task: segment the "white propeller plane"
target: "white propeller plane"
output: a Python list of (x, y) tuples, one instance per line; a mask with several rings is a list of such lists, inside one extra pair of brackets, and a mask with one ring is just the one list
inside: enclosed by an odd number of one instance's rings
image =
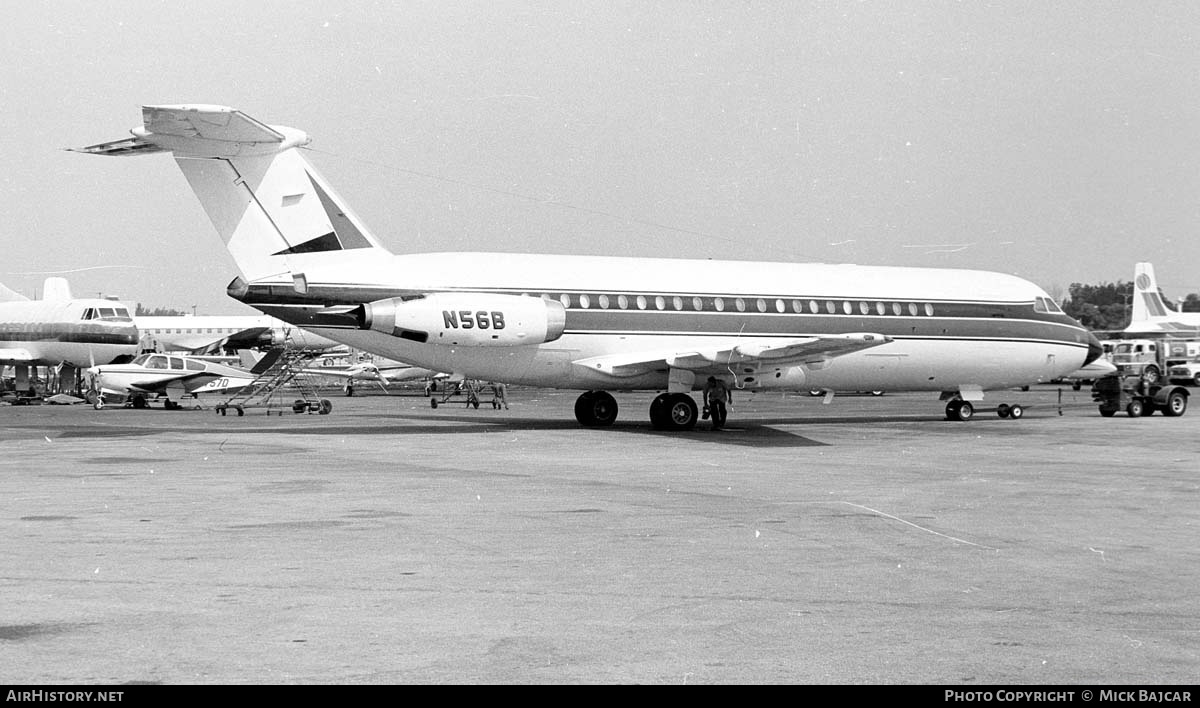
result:
[(269, 353), (248, 370), (188, 356), (148, 353), (140, 356), (130, 363), (93, 366), (85, 371), (89, 382), (88, 399), (98, 411), (110, 402), (129, 403), (133, 408), (146, 409), (150, 402), (164, 397), (164, 409), (171, 410), (181, 408), (180, 399), (187, 396), (195, 398), (202, 394), (232, 393), (252, 383), (259, 373), (270, 367), (280, 355)]
[(608, 391), (659, 390), (648, 411), (653, 427), (680, 430), (695, 426), (698, 407), (691, 393), (711, 375), (745, 389), (934, 391), (940, 393), (948, 419), (967, 420), (984, 393), (1059, 378), (1098, 358), (1101, 344), (1034, 284), (1013, 276), (991, 272), (899, 267), (497, 253), (392, 254), (345, 205), (300, 152), (311, 140), (300, 130), (263, 123), (233, 108), (207, 105), (143, 106), (143, 123), (126, 139), (77, 149), (102, 156), (171, 152), (242, 272), (227, 288), (232, 297), (282, 320), (371, 353), (464, 378), (580, 390), (574, 413), (583, 426), (611, 425), (618, 416), (617, 401)]
[(85, 368), (96, 363), (108, 363), (118, 359), (129, 360), (137, 353), (138, 332), (125, 305), (110, 300), (95, 298), (73, 298), (65, 278), (46, 278), (42, 300), (31, 300), (0, 284), (0, 365), (29, 366), (54, 366), (69, 365), (79, 368)]

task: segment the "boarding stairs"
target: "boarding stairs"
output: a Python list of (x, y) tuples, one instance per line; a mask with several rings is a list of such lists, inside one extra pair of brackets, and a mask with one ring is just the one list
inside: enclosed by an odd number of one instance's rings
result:
[(320, 398), (314, 381), (315, 377), (303, 370), (320, 354), (280, 347), (269, 350), (251, 371), (257, 375), (252, 382), (225, 401), (214, 406), (217, 414), (224, 416), (232, 409), (241, 417), (247, 409), (264, 408), (268, 416), (275, 412), (281, 416), (286, 409), (296, 413), (314, 413), (325, 415), (332, 411), (332, 401)]

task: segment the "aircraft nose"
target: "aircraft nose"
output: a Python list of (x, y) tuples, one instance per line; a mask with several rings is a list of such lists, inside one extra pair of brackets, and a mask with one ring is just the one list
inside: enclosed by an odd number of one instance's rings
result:
[(1103, 348), (1099, 340), (1093, 334), (1089, 334), (1088, 345), (1088, 354), (1084, 364), (1085, 366), (1099, 359), (1103, 354)]

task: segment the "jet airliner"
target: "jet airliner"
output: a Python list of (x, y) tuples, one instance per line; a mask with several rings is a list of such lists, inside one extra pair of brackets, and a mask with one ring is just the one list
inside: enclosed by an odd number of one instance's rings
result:
[[(948, 419), (968, 420), (985, 393), (1063, 377), (1101, 356), (1100, 342), (1062, 311), (1041, 288), (1021, 278), (993, 272), (900, 267), (469, 252), (393, 254), (374, 236), (300, 152), (311, 140), (300, 130), (263, 123), (234, 108), (206, 105), (143, 106), (143, 123), (126, 139), (76, 149), (101, 156), (171, 152), (242, 272), (228, 287), (228, 295), (272, 316), (370, 353), (464, 378), (580, 390), (574, 414), (585, 427), (613, 424), (619, 408), (610, 391), (659, 390), (648, 411), (653, 427), (680, 431), (695, 426), (698, 410), (692, 394), (711, 374), (740, 389), (929, 391), (939, 393)], [(1004, 417), (1012, 408), (1004, 403), (996, 409)]]

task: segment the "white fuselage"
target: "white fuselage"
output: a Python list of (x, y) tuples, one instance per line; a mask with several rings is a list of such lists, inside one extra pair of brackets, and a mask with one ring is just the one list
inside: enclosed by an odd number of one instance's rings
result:
[[(480, 379), (558, 388), (628, 390), (665, 388), (667, 369), (618, 378), (572, 362), (638, 352), (678, 352), (831, 333), (871, 332), (891, 338), (889, 343), (857, 353), (802, 365), (733, 365), (726, 372), (740, 386), (769, 389), (916, 390), (998, 389), (1054, 379), (1082, 367), (1095, 341), (1086, 330), (1057, 310), (1039, 287), (1015, 276), (977, 271), (843, 265), (479, 253), (393, 255), (343, 253), (290, 257), (291, 269), (305, 274), (308, 292), (302, 297), (278, 297), (293, 281), (261, 279), (238, 298), (268, 313), (355, 348), (427, 368)], [(566, 327), (559, 339), (536, 345), (500, 347), (438, 345), (435, 340), (416, 342), (375, 331), (346, 328), (316, 313), (331, 306), (435, 291), (550, 298), (566, 305)]]
[[(108, 363), (120, 357), (131, 357), (137, 353), (138, 334), (123, 305), (106, 300), (97, 299), (33, 300), (0, 303), (0, 364), (43, 366), (57, 366), (64, 363), (83, 369), (96, 363)], [(117, 311), (126, 312), (124, 316), (117, 316)]]

